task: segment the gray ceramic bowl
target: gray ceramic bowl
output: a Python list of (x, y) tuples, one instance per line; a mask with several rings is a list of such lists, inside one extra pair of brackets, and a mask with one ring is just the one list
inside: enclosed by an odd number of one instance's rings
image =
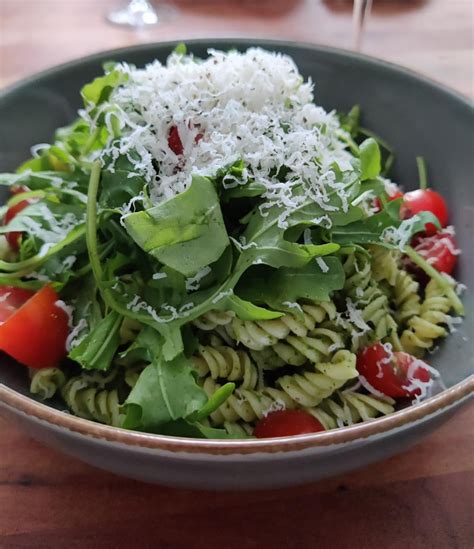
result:
[[(334, 431), (281, 439), (234, 441), (216, 441), (184, 439), (138, 433), (101, 425), (69, 415), (32, 399), (29, 395), (26, 369), (0, 358), (0, 413), (23, 428), (34, 438), (94, 465), (129, 477), (171, 485), (212, 489), (277, 487), (311, 481), (359, 467), (399, 452), (418, 441), (455, 413), (474, 393), (473, 331), (474, 293), (468, 290), (463, 298), (468, 316), (459, 330), (446, 340), (431, 362), (441, 371), (448, 389), (420, 404), (373, 421)], [(316, 84), (316, 100), (327, 109), (347, 110), (356, 103), (362, 106), (365, 124), (394, 146), (397, 156), (394, 178), (408, 189), (417, 181), (414, 157), (421, 154), (428, 160), (431, 182), (448, 200), (452, 222), (456, 225), (463, 253), (457, 277), (472, 288), (474, 284), (472, 229), (474, 209), (473, 108), (467, 100), (434, 83), (400, 68), (369, 58), (338, 50), (314, 46), (255, 40), (198, 40), (188, 42), (190, 50), (199, 56), (205, 56), (208, 47), (244, 49), (254, 45), (291, 54), (305, 77), (311, 76)], [(103, 53), (58, 67), (22, 82), (5, 91), (0, 99), (0, 171), (12, 170), (29, 155), (30, 145), (50, 140), (54, 129), (71, 121), (80, 105), (79, 88), (101, 72), (101, 62), (108, 60), (126, 61), (142, 65), (156, 58), (164, 60), (176, 44), (146, 45)]]

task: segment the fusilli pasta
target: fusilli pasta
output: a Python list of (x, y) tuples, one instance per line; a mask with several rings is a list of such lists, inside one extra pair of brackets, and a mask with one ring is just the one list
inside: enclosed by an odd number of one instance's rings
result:
[(434, 280), (430, 280), (425, 290), (425, 297), (420, 309), (419, 315), (412, 317), (408, 322), (408, 328), (404, 330), (401, 336), (401, 343), (404, 351), (417, 357), (422, 357), (425, 351), (432, 347), (434, 340), (447, 336), (447, 330), (445, 326), (448, 322), (450, 318), (451, 303), (448, 297), (442, 292), (437, 284)]
[(61, 389), (61, 394), (68, 407), (78, 416), (87, 419), (92, 419), (102, 423), (117, 426), (121, 425), (121, 415), (119, 409), (119, 402), (118, 393), (116, 389), (109, 390), (100, 388), (91, 384), (81, 376), (70, 378)]
[(52, 398), (55, 394), (66, 382), (66, 378), (63, 372), (58, 368), (41, 368), (43, 369), (30, 370), (31, 379), (30, 384), (30, 392), (39, 396), (38, 397), (44, 400)]

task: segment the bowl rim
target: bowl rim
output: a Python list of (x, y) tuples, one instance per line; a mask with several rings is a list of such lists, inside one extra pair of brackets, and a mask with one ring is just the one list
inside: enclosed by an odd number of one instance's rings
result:
[(88, 436), (105, 442), (120, 443), (129, 446), (177, 453), (223, 455), (274, 453), (287, 453), (307, 449), (342, 444), (365, 439), (377, 435), (381, 435), (423, 420), (465, 400), (474, 395), (474, 374), (450, 388), (421, 402), (387, 415), (350, 426), (311, 434), (265, 439), (204, 439), (170, 436), (129, 430), (102, 424), (75, 416), (37, 401), (0, 383), (0, 413), (3, 405), (16, 412), (79, 435)]
[[(0, 412), (3, 406), (15, 412), (83, 436), (88, 436), (108, 442), (175, 453), (224, 455), (290, 452), (351, 442), (386, 433), (414, 422), (425, 420), (429, 417), (461, 402), (474, 394), (474, 373), (448, 389), (421, 402), (388, 415), (350, 426), (317, 433), (270, 439), (203, 439), (178, 437), (133, 431), (101, 424), (69, 414), (37, 401), (0, 383)], [(216, 38), (200, 38), (185, 40), (186, 44), (214, 47), (231, 42), (242, 47), (256, 46), (270, 48), (294, 47), (302, 49), (328, 53), (360, 63), (367, 63), (422, 83), (433, 88), (474, 112), (473, 104), (467, 97), (432, 79), (407, 68), (364, 54), (344, 49), (295, 41), (266, 39), (254, 39), (250, 37), (220, 37)], [(173, 48), (180, 40), (162, 41), (103, 51), (81, 57), (47, 69), (11, 84), (0, 91), (0, 102), (10, 94), (42, 79), (84, 62), (98, 61), (105, 56), (119, 56), (126, 53), (150, 50), (154, 48)]]

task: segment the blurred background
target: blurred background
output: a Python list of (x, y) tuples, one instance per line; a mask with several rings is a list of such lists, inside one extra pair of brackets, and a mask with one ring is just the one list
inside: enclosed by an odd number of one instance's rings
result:
[[(102, 50), (149, 42), (167, 40), (183, 40), (200, 37), (234, 37), (239, 36), (296, 40), (353, 49), (355, 43), (353, 13), (354, 4), (362, 10), (364, 4), (368, 4), (363, 36), (360, 45), (361, 51), (408, 67), (444, 83), (471, 97), (474, 93), (473, 79), (474, 67), (473, 47), (474, 7), (473, 0), (328, 0), (169, 0), (166, 4), (159, 0), (150, 0), (151, 7), (156, 8), (159, 20), (158, 24), (133, 27), (111, 24), (110, 18), (122, 23), (124, 15), (115, 11), (128, 5), (127, 0), (0, 0), (0, 88), (28, 75), (65, 61)], [(142, 10), (145, 0), (132, 0), (134, 12)], [(144, 21), (155, 23), (155, 15), (147, 14)]]

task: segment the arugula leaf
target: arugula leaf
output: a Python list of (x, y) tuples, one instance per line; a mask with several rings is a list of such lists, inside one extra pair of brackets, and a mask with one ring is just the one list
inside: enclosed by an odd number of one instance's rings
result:
[(430, 212), (422, 212), (413, 218), (403, 221), (400, 218), (399, 211), (402, 200), (398, 199), (388, 203), (384, 209), (380, 212), (363, 220), (357, 221), (346, 226), (334, 228), (331, 232), (331, 237), (333, 241), (338, 243), (342, 246), (356, 244), (367, 244), (371, 243), (390, 246), (391, 245), (381, 241), (381, 236), (385, 229), (392, 227), (396, 229), (404, 223), (408, 228), (407, 238), (423, 230), (426, 223), (430, 222), (440, 227), (438, 219)]
[(120, 359), (126, 359), (131, 363), (139, 361), (152, 362), (154, 356), (158, 356), (161, 350), (162, 345), (162, 341), (155, 329), (149, 326), (145, 326), (139, 333), (135, 340), (131, 343), (127, 349), (120, 354)]
[(118, 348), (120, 341), (119, 332), (123, 317), (115, 311), (112, 311), (96, 325), (94, 330), (89, 333), (69, 354), (69, 358), (79, 363), (84, 369), (107, 370), (110, 366)]
[(187, 276), (191, 276), (219, 258), (229, 243), (217, 194), (211, 181), (207, 178), (194, 175), (189, 189), (173, 198), (148, 210), (134, 213), (125, 218), (125, 226), (128, 233), (141, 248), (166, 265)]
[(173, 53), (184, 56), (187, 52), (187, 47), (185, 43), (183, 42), (181, 42), (177, 44), (173, 51)]
[(100, 77), (95, 78), (91, 83), (87, 84), (82, 88), (81, 93), (86, 105), (91, 102), (94, 105), (98, 105), (108, 100), (109, 97), (114, 88), (126, 82), (128, 78), (128, 75), (122, 71), (116, 70), (112, 70), (112, 71)]
[(39, 202), (31, 204), (19, 212), (8, 224), (0, 226), (0, 234), (16, 231), (29, 233), (30, 231), (39, 240), (46, 243), (57, 242), (64, 231), (62, 224), (65, 219), (74, 219), (77, 225), (84, 221), (85, 213), (85, 205), (57, 203), (50, 200), (43, 200)]
[(253, 197), (257, 197), (262, 195), (266, 191), (266, 187), (262, 184), (254, 181), (248, 181), (246, 184), (237, 186), (237, 187), (226, 189), (222, 192), (222, 201), (227, 202), (232, 199), (238, 198)]
[(162, 355), (158, 354), (150, 365), (145, 368), (124, 404), (125, 416), (123, 427), (154, 432), (168, 422), (190, 416), (194, 412), (202, 408), (207, 401), (207, 396), (203, 389), (197, 385), (190, 362), (184, 355), (180, 355), (167, 362)]
[(108, 170), (104, 170), (102, 174), (101, 185), (101, 192), (99, 202), (103, 208), (113, 209), (119, 207), (128, 202), (134, 197), (138, 196), (143, 190), (146, 184), (145, 179), (132, 172), (116, 168), (113, 173)]
[(360, 122), (360, 106), (355, 104), (347, 114), (343, 113), (339, 113), (338, 117), (342, 127), (353, 137), (357, 137), (359, 132)]
[(360, 152), (361, 176), (362, 181), (375, 178), (380, 174), (381, 168), (381, 155), (379, 146), (376, 140), (372, 138), (368, 138), (360, 144), (359, 148)]
[[(338, 250), (338, 245), (330, 244), (315, 245), (311, 244), (306, 245), (288, 241), (284, 237), (284, 233), (278, 225), (278, 218), (284, 210), (274, 205), (269, 211), (269, 216), (263, 217), (258, 210), (254, 211), (247, 227), (243, 234), (246, 244), (237, 263), (237, 268), (242, 267), (242, 271), (256, 261), (275, 267), (285, 266), (290, 267), (302, 267), (312, 258), (333, 253)], [(304, 222), (306, 215), (301, 207), (301, 211), (293, 213), (291, 220), (296, 224)]]
[(295, 302), (301, 299), (320, 301), (327, 301), (331, 299), (331, 293), (344, 287), (345, 276), (341, 261), (336, 257), (330, 256), (323, 259), (328, 269), (325, 273), (315, 261), (311, 261), (306, 265), (300, 268), (285, 268), (273, 269), (263, 266), (253, 267), (248, 270), (236, 286), (236, 293), (248, 300), (258, 303), (265, 303), (274, 309), (283, 310), (289, 310), (285, 302)]

